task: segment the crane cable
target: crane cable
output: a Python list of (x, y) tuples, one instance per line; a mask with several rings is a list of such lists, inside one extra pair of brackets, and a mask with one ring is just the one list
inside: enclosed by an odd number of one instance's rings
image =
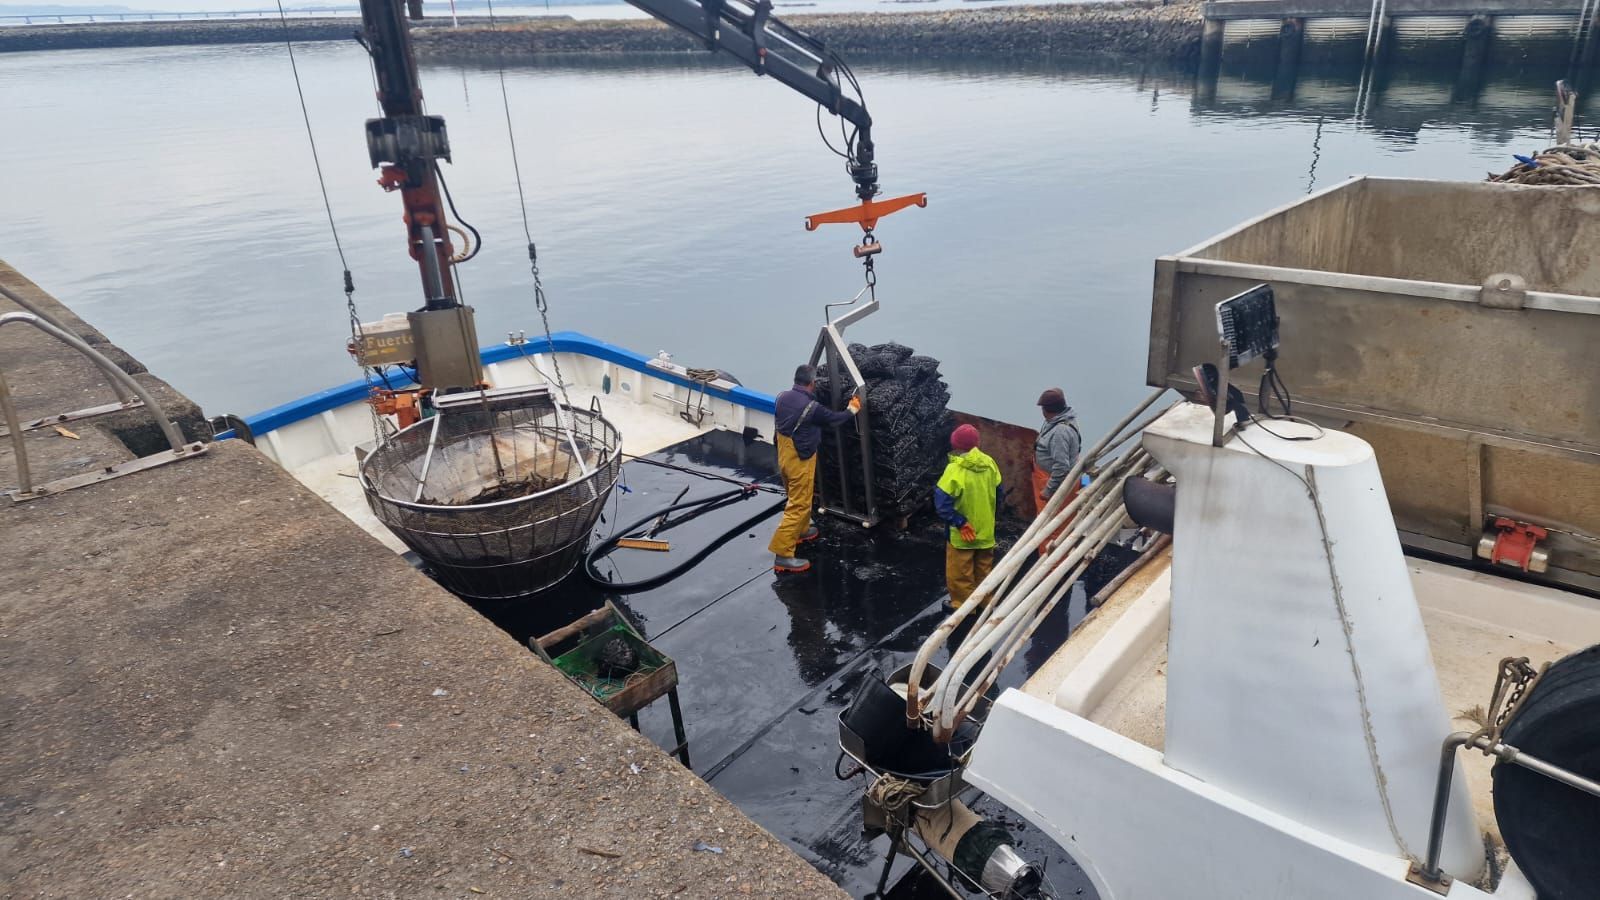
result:
[[(276, 0), (284, 39), (318, 183), (333, 242), (341, 265), (352, 352), (359, 344), (361, 333), (361, 322), (353, 296), (355, 289), (352, 274), (342, 247), (317, 147), (295, 55), (285, 9), (282, 0)], [(381, 418), (375, 407), (369, 403), (375, 442), (375, 447), (382, 444), (384, 438)], [(369, 398), (375, 397), (378, 390), (370, 368), (361, 366)]]
[[(571, 406), (549, 322), (548, 301), (542, 284), (536, 246), (531, 233), (524, 188), (505, 78), (505, 68), (503, 59), (497, 58), (498, 77), (514, 176), (516, 183), (520, 214), (526, 240), (534, 291), (535, 305), (540, 317), (546, 343), (554, 369), (558, 388), (564, 405), (570, 410)], [(487, 0), (487, 9), (491, 31), (497, 31), (498, 27), (492, 0)]]

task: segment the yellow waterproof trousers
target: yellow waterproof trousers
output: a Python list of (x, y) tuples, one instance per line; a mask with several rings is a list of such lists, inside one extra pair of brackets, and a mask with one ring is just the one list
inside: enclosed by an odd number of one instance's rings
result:
[(946, 543), (946, 576), (951, 606), (958, 609), (970, 596), (992, 569), (994, 561), (994, 549), (961, 549)]
[(787, 501), (781, 520), (768, 548), (777, 556), (794, 557), (801, 537), (810, 528), (815, 482), (817, 455), (803, 460), (799, 457), (792, 438), (778, 433), (776, 437), (779, 469), (787, 492)]

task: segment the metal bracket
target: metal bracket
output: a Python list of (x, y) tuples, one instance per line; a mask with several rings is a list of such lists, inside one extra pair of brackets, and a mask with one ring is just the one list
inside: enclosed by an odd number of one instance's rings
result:
[(200, 441), (183, 446), (177, 450), (164, 451), (118, 464), (106, 466), (98, 471), (71, 476), (36, 486), (30, 491), (12, 490), (7, 494), (14, 503), (21, 503), (61, 493), (77, 488), (99, 483), (205, 454), (210, 447)]
[(1413, 861), (1408, 870), (1405, 880), (1408, 882), (1443, 896), (1448, 895), (1454, 882), (1452, 877), (1440, 871), (1437, 878), (1430, 878), (1424, 870), (1422, 863)]
[(1525, 306), (1528, 292), (1526, 280), (1518, 275), (1507, 273), (1497, 273), (1492, 275), (1485, 281), (1479, 296), (1479, 304), (1485, 308), (1507, 310), (1522, 310)]
[[(143, 401), (134, 398), (123, 402), (98, 405), (21, 423), (20, 431), (25, 433), (39, 428), (61, 424), (72, 421), (78, 421), (111, 413), (144, 407)], [(0, 429), (0, 438), (9, 436), (9, 429)]]
[(429, 161), (440, 158), (450, 161), (451, 155), (445, 122), (442, 116), (417, 115), (413, 116), (393, 116), (367, 120), (365, 127), (370, 161), (374, 169), (387, 164), (406, 168), (419, 161)]

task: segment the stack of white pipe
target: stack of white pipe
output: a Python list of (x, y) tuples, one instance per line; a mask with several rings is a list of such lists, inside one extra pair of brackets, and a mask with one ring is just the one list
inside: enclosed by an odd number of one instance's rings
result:
[[(920, 728), (925, 712), (936, 740), (947, 741), (1010, 661), (1113, 536), (1129, 522), (1122, 501), (1122, 483), (1129, 477), (1164, 477), (1164, 473), (1142, 449), (1137, 447), (1107, 465), (1094, 482), (1069, 500), (1071, 490), (1059, 490), (1013, 548), (975, 590), (971, 597), (935, 630), (920, 649), (909, 676), (909, 685), (920, 685), (927, 664), (961, 623), (974, 615), (982, 615), (932, 686), (908, 690), (907, 723)], [(1084, 454), (1062, 485), (1076, 485), (1087, 468), (1096, 464), (1144, 426), (1129, 430), (1131, 423), (1166, 392), (1162, 388), (1151, 395)], [(1016, 578), (1035, 550), (1042, 556), (1021, 580)], [(988, 660), (971, 680), (967, 675), (987, 656)]]

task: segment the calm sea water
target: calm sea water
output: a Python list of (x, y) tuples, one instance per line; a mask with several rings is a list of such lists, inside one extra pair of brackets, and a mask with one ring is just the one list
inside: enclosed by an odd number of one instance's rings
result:
[[(1360, 106), (1356, 73), (1302, 77), (1291, 100), (1274, 99), (1270, 79), (1227, 73), (1213, 91), (1196, 89), (1191, 76), (1149, 68), (877, 61), (857, 65), (875, 118), (885, 192), (928, 191), (931, 203), (881, 224), (880, 311), (850, 335), (864, 341), (898, 340), (941, 359), (958, 408), (1027, 423), (1041, 387), (1063, 385), (1093, 432), (1141, 396), (1153, 257), (1186, 248), (1239, 221), (1353, 174), (1476, 179), (1548, 141), (1551, 73), (1517, 64), (1463, 95), (1451, 70), (1396, 68)], [(328, 232), (286, 54), (281, 45), (0, 54), (0, 117), (7, 139), (1, 182), (0, 254), (212, 412), (249, 413), (352, 377), (338, 258)], [(779, 390), (813, 343), (824, 303), (850, 297), (862, 283), (850, 230), (802, 231), (803, 216), (853, 200), (843, 166), (819, 142), (813, 108), (780, 86), (713, 59), (686, 57), (649, 61), (585, 60), (511, 67), (504, 76), (555, 329), (578, 329), (648, 354), (666, 348), (686, 365), (727, 368), (755, 388)], [(423, 71), (429, 109), (448, 118), (456, 162), (446, 170), (460, 211), (487, 236), (487, 246), (462, 274), (484, 341), (537, 327), (497, 73), (492, 66), (442, 65)], [(404, 250), (398, 197), (381, 192), (367, 163), (361, 122), (376, 111), (366, 60), (355, 45), (310, 44), (297, 51), (336, 221), (366, 320), (419, 305), (417, 275)]]

